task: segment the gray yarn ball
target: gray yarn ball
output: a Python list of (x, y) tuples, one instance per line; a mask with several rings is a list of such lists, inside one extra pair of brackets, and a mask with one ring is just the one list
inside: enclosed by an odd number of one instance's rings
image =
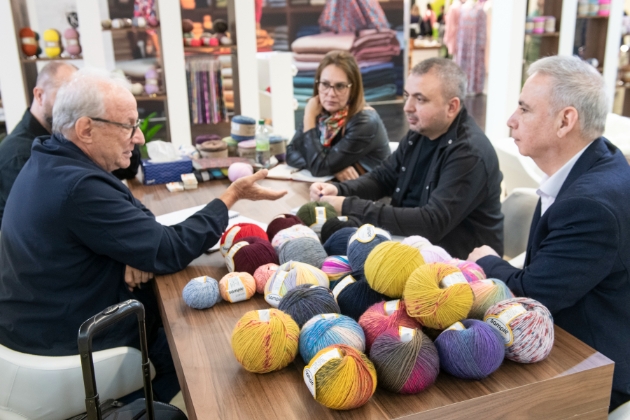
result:
[(305, 263), (321, 269), (323, 262), (328, 256), (322, 245), (315, 239), (308, 237), (300, 237), (286, 242), (282, 247), (279, 253), (280, 265), (290, 261), (296, 261)]
[(212, 307), (221, 300), (218, 283), (217, 280), (208, 276), (202, 276), (193, 279), (183, 288), (183, 298), (185, 303), (189, 306), (195, 309), (204, 309)]
[(286, 293), (279, 304), (278, 309), (290, 315), (300, 328), (315, 315), (330, 313), (340, 313), (340, 309), (330, 289), (320, 286), (309, 284), (304, 285), (300, 285)]

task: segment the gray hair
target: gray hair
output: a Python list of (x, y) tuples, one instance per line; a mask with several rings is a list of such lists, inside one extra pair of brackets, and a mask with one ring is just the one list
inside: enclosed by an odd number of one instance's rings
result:
[(527, 73), (530, 77), (538, 73), (552, 78), (551, 91), (549, 96), (550, 112), (555, 113), (566, 107), (573, 107), (577, 110), (580, 126), (583, 136), (592, 140), (602, 135), (605, 125), (608, 109), (608, 99), (603, 78), (595, 68), (576, 57), (560, 56), (550, 56), (536, 61), (529, 68)]
[(444, 97), (447, 101), (454, 97), (459, 98), (462, 104), (466, 96), (467, 84), (467, 76), (459, 66), (452, 60), (441, 58), (429, 58), (417, 64), (412, 68), (411, 73), (420, 76), (425, 74), (435, 69), (437, 75), (441, 82)]
[(36, 83), (36, 87), (39, 87), (43, 89), (55, 88), (58, 89), (62, 82), (56, 76), (59, 69), (63, 67), (68, 67), (75, 70), (78, 68), (72, 64), (66, 62), (60, 61), (52, 61), (44, 66), (38, 73)]
[(63, 134), (67, 130), (72, 129), (79, 118), (84, 117), (102, 117), (106, 116), (105, 95), (120, 88), (129, 89), (129, 82), (120, 76), (100, 69), (85, 67), (75, 73), (70, 80), (59, 89), (53, 108), (53, 122), (52, 129), (53, 133)]

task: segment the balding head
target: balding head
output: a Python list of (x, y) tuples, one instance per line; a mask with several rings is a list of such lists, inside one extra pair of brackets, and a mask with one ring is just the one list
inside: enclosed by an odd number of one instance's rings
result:
[(58, 61), (53, 61), (45, 66), (39, 73), (33, 93), (34, 98), (30, 110), (36, 119), (49, 131), (51, 131), (52, 121), (52, 111), (58, 89), (71, 78), (77, 69), (74, 65)]

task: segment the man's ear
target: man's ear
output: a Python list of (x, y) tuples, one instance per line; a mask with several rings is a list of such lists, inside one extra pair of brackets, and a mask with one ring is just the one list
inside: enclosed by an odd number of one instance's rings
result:
[(559, 112), (558, 117), (558, 124), (557, 137), (562, 138), (572, 131), (577, 128), (579, 129), (579, 117), (577, 109), (573, 107), (566, 107)]
[(93, 141), (92, 133), (93, 131), (93, 122), (90, 118), (86, 117), (80, 117), (75, 123), (74, 129), (78, 140), (85, 144), (91, 144)]
[(457, 97), (453, 97), (455, 98), (450, 99), (448, 103), (448, 108), (447, 112), (449, 117), (452, 118), (456, 116), (459, 112), (461, 108), (461, 103), (459, 98)]
[(33, 99), (34, 103), (36, 101), (40, 107), (43, 106), (43, 97), (44, 91), (41, 87), (37, 87), (37, 86), (33, 89), (33, 93), (34, 97)]

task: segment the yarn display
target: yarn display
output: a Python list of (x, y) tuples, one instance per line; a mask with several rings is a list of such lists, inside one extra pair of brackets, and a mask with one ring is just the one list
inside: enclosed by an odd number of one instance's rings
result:
[(330, 287), (334, 288), (338, 280), (348, 275), (352, 272), (349, 262), (346, 256), (329, 256), (323, 261), (321, 269), (325, 273), (326, 273), (331, 283)]
[(417, 235), (413, 235), (403, 239), (401, 243), (407, 245), (411, 246), (419, 250), (423, 249), (423, 248), (432, 246), (432, 243), (427, 239), (421, 236)]
[(150, 68), (145, 74), (145, 92), (149, 95), (156, 95), (159, 91), (159, 76), (157, 72), (154, 68)]
[(266, 238), (262, 240), (260, 237), (250, 236), (241, 238), (230, 249), (225, 258), (226, 266), (230, 272), (235, 271), (246, 272), (253, 275), (256, 269), (263, 265), (270, 263), (278, 264), (279, 262), (277, 254)]
[(361, 275), (356, 273), (346, 277), (337, 284), (333, 290), (333, 294), (336, 298), (342, 314), (349, 316), (357, 321), (368, 308), (378, 302), (383, 302), (389, 299), (385, 296), (373, 290)]
[(380, 302), (373, 305), (368, 308), (359, 319), (359, 325), (363, 328), (366, 339), (366, 348), (369, 353), (374, 340), (381, 334), (390, 329), (397, 330), (400, 326), (412, 329), (421, 327), (419, 323), (408, 315), (403, 300), (393, 300), (392, 301)]
[(299, 262), (290, 261), (280, 266), (267, 283), (264, 290), (265, 299), (272, 307), (277, 307), (283, 297), (287, 292), (300, 285), (305, 284), (311, 284), (329, 288), (329, 281), (325, 273), (315, 267)]
[(488, 376), (499, 368), (504, 359), (505, 349), (502, 339), (494, 329), (482, 321), (467, 319), (455, 324), (442, 332), (435, 341), (435, 345), (438, 351), (441, 368), (453, 376), (464, 379), (474, 379), (479, 380)]
[[(253, 174), (253, 168), (250, 164), (242, 162), (235, 162), (230, 165), (228, 169), (228, 179), (232, 182), (244, 177), (249, 176)], [(224, 142), (221, 143), (225, 144)]]
[(66, 40), (66, 52), (72, 56), (78, 56), (81, 52), (81, 47), (79, 41), (79, 33), (73, 28), (69, 28), (64, 31), (64, 37)]
[(271, 243), (275, 250), (279, 251), (285, 243), (296, 238), (309, 237), (319, 241), (319, 237), (317, 235), (313, 230), (306, 226), (301, 224), (296, 224), (280, 231), (276, 233)]
[(454, 258), (446, 262), (448, 264), (453, 265), (459, 268), (466, 279), (471, 284), (480, 280), (486, 279), (486, 274), (480, 266), (474, 262), (470, 261), (462, 260)]
[(300, 218), (305, 225), (313, 229), (316, 233), (320, 232), (323, 225), (328, 219), (337, 217), (337, 213), (333, 206), (326, 202), (310, 202), (301, 206), (295, 215)]
[(231, 343), (233, 352), (237, 360), (246, 370), (256, 373), (265, 373), (281, 369), (293, 361), (297, 354), (299, 334), (299, 327), (290, 316), (276, 309), (250, 311), (244, 314), (237, 323), (232, 334)]
[(474, 297), (471, 287), (458, 268), (447, 264), (438, 262), (422, 265), (411, 274), (404, 289), (404, 299), (408, 315), (412, 316), (424, 326), (437, 329), (445, 329), (454, 323), (467, 317), (471, 309)]
[(212, 307), (221, 300), (219, 286), (217, 280), (208, 276), (203, 276), (191, 279), (184, 288), (182, 294), (184, 302), (190, 307), (196, 309), (204, 309)]
[(367, 224), (360, 227), (349, 239), (348, 244), (347, 254), (350, 264), (354, 271), (363, 272), (365, 262), (370, 252), (380, 244), (386, 241), (390, 241), (391, 237), (389, 233), (370, 224)]
[(423, 258), (426, 263), (446, 262), (452, 259), (451, 255), (441, 247), (434, 245), (430, 246), (423, 246), (420, 250), (421, 255), (422, 253)]
[(328, 408), (342, 410), (357, 408), (367, 403), (375, 391), (377, 383), (376, 371), (372, 362), (361, 352), (349, 346), (341, 345), (334, 345), (321, 350), (304, 369), (304, 380), (315, 400)]
[(302, 285), (298, 286), (286, 293), (280, 302), (278, 309), (290, 315), (300, 328), (314, 316), (327, 313), (340, 313), (339, 307), (330, 290), (325, 287), (310, 285)]
[(343, 228), (348, 227), (354, 227), (358, 228), (363, 224), (360, 219), (354, 216), (338, 216), (327, 219), (326, 221), (322, 226), (320, 236), (321, 234), (321, 241), (324, 243), (329, 239), (332, 234), (338, 231)]
[(324, 248), (329, 256), (338, 255), (347, 255), (348, 245), (349, 240), (356, 232), (358, 228), (351, 227), (347, 227), (339, 230), (332, 234), (324, 243)]
[(19, 35), (21, 42), (21, 46), (23, 53), (27, 56), (33, 56), (37, 55), (38, 45), (35, 33), (32, 29), (28, 27), (20, 28)]
[(261, 266), (257, 268), (253, 275), (256, 283), (256, 292), (264, 295), (264, 288), (267, 282), (276, 271), (279, 266), (274, 263), (270, 263)]
[(48, 29), (43, 32), (44, 47), (44, 51), (49, 58), (56, 58), (62, 54), (63, 48), (61, 41), (61, 37), (59, 32), (55, 29)]
[(364, 265), (364, 270), (366, 279), (371, 288), (391, 298), (399, 298), (402, 296), (405, 284), (413, 271), (425, 263), (421, 254), (416, 248), (396, 242), (390, 241), (386, 241), (375, 247), (369, 254)]
[(510, 360), (521, 363), (533, 363), (543, 360), (549, 355), (554, 343), (554, 332), (553, 317), (547, 308), (536, 300), (527, 298), (512, 298), (498, 303), (487, 309), (484, 321), (501, 334), (505, 347), (505, 357)]
[(433, 342), (419, 329), (410, 329), (403, 326), (396, 329), (390, 329), (378, 336), (375, 340), (370, 351), (370, 358), (374, 363), (378, 376), (380, 385), (393, 392), (404, 394), (416, 394), (426, 389), (434, 383), (439, 373), (440, 364), (437, 350)]
[(303, 224), (301, 220), (297, 216), (290, 214), (280, 214), (273, 219), (269, 224), (267, 228), (267, 236), (270, 243), (279, 231), (290, 227), (299, 224)]
[(334, 344), (341, 344), (350, 346), (362, 352), (365, 352), (365, 338), (364, 331), (356, 321), (347, 316), (336, 313), (330, 313), (326, 314), (315, 315), (304, 324), (301, 330), (299, 340), (299, 351), (302, 358), (306, 363), (312, 359), (320, 350)]
[(224, 276), (219, 282), (219, 290), (222, 298), (230, 303), (234, 303), (250, 299), (256, 293), (256, 284), (254, 279), (251, 274), (244, 272), (232, 272)]
[(280, 263), (283, 264), (289, 261), (296, 261), (308, 264), (321, 269), (324, 260), (328, 257), (323, 247), (319, 241), (309, 237), (303, 237), (288, 241), (280, 250), (278, 254)]
[(241, 238), (254, 236), (266, 240), (268, 239), (265, 231), (258, 225), (251, 223), (237, 223), (227, 228), (225, 232), (223, 233), (219, 242), (221, 255), (226, 256), (232, 245), (241, 240)]
[(235, 140), (239, 142), (244, 141), (251, 140), (255, 138), (256, 125), (256, 119), (245, 116), (237, 115), (232, 118), (231, 123), (231, 137)]
[(474, 318), (482, 321), (488, 308), (501, 301), (508, 299), (514, 298), (513, 294), (506, 284), (500, 280), (496, 279), (483, 279), (470, 284), (475, 298), (471, 310), (469, 314), (469, 318)]

